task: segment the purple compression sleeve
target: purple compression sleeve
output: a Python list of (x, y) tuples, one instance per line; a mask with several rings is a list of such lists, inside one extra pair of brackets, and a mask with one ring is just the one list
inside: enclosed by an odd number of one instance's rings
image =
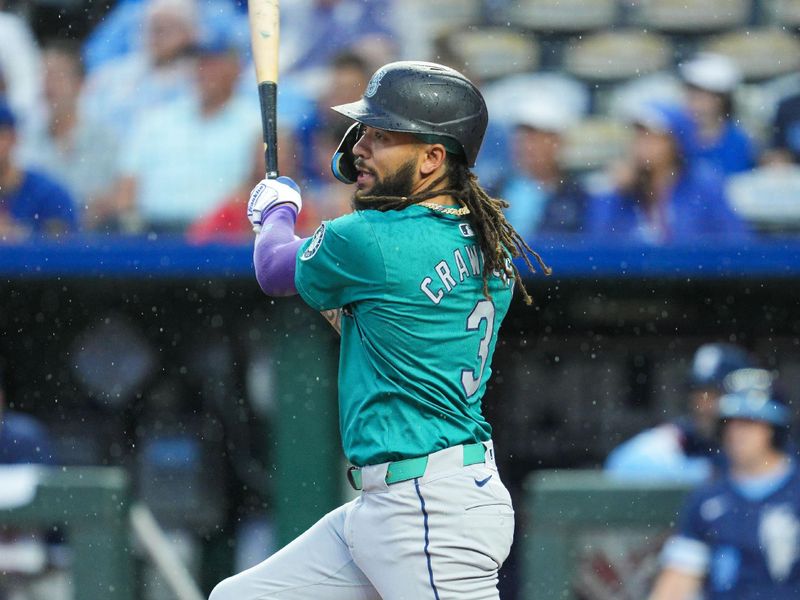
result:
[(297, 251), (306, 239), (295, 239), (294, 230), (297, 214), (294, 208), (287, 205), (282, 205), (269, 212), (255, 241), (254, 252), (254, 262), (257, 280), (264, 293), (271, 296), (287, 296), (297, 294), (294, 281)]

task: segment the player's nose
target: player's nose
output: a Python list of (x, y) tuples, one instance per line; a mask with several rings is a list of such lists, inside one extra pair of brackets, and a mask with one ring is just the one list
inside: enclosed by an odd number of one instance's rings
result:
[(361, 135), (358, 139), (354, 145), (352, 150), (353, 154), (356, 158), (366, 158), (369, 154), (369, 144), (367, 140), (368, 135)]

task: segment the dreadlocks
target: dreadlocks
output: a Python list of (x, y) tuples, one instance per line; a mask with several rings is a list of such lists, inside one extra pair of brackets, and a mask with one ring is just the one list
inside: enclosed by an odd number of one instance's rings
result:
[[(522, 257), (531, 272), (537, 271), (529, 258), (533, 256), (545, 275), (550, 275), (552, 271), (506, 219), (502, 210), (510, 205), (506, 201), (490, 197), (479, 184), (477, 178), (468, 168), (462, 158), (448, 153), (445, 173), (437, 179), (424, 191), (407, 197), (391, 196), (363, 196), (359, 198), (360, 204), (374, 204), (374, 209), (381, 211), (400, 210), (423, 201), (440, 196), (450, 196), (469, 210), (468, 220), (476, 233), (484, 260), (483, 267), (483, 295), (491, 300), (488, 284), (490, 276), (494, 273), (503, 273), (510, 279), (515, 280), (521, 291), (526, 305), (532, 305), (532, 299), (522, 281), (517, 267), (509, 258)], [(450, 187), (440, 190), (435, 188), (445, 180)]]

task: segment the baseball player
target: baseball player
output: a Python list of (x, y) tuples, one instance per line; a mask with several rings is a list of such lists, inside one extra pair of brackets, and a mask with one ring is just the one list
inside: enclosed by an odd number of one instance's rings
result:
[(734, 371), (754, 366), (754, 362), (744, 349), (736, 345), (723, 343), (711, 343), (700, 346), (695, 352), (687, 379), (688, 413), (681, 417), (642, 432), (612, 450), (605, 463), (605, 472), (616, 478), (632, 481), (681, 481), (689, 483), (700, 483), (709, 479), (724, 468), (724, 457), (720, 451), (716, 433), (718, 417), (718, 401), (725, 391), (724, 387), (727, 376)]
[(650, 600), (691, 600), (703, 589), (705, 600), (800, 599), (800, 474), (790, 455), (789, 431), (790, 415), (787, 406), (776, 398), (770, 389), (771, 373), (758, 369), (745, 369), (729, 375), (740, 379), (736, 384), (740, 391), (727, 394), (720, 399), (719, 410), (723, 447), (730, 464), (730, 473), (718, 481), (699, 488), (686, 502), (676, 534), (667, 543), (663, 552), (664, 569), (657, 580)]
[(397, 62), (383, 66), (373, 75), (361, 100), (333, 108), (355, 121), (331, 161), (337, 179), (354, 184), (353, 213), (322, 224), (311, 239), (294, 239), (294, 223), (303, 203), (291, 180), (260, 182), (251, 196), (247, 215), (259, 231), (253, 253), (258, 282), (268, 296), (298, 294), (313, 308), (323, 312), (340, 331), (339, 406), (341, 435), (346, 456), (352, 465), (347, 474), (351, 486), (361, 492), (357, 498), (326, 515), (308, 531), (262, 563), (219, 584), (211, 594), (211, 600), (315, 599), (320, 600), (485, 600), (498, 598), (498, 571), (510, 551), (515, 517), (511, 500), (496, 468), (490, 426), (480, 412), (497, 336), (516, 286), (530, 302), (511, 257), (532, 255), (547, 269), (503, 217), (504, 202), (487, 197), (471, 172), (487, 126), (487, 109), (479, 90), (459, 72), (433, 63)]

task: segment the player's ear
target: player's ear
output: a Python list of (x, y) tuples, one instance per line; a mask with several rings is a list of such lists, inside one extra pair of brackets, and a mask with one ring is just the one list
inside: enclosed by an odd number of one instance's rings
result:
[(432, 175), (444, 165), (446, 158), (446, 150), (442, 144), (427, 144), (423, 146), (423, 152), (420, 165), (420, 173), (423, 178)]

